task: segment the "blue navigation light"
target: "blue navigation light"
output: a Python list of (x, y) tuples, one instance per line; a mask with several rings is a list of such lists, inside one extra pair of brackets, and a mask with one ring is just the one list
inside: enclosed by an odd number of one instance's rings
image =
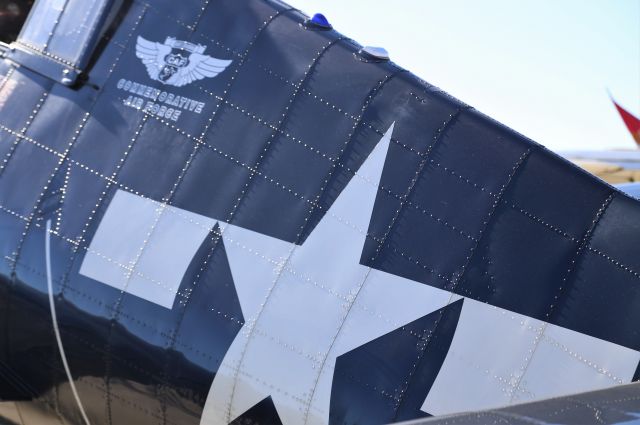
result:
[(320, 13), (316, 13), (311, 19), (312, 20), (310, 21), (319, 26), (330, 28), (331, 26), (327, 19), (324, 15)]
[(309, 29), (328, 30), (332, 29), (332, 26), (324, 15), (320, 13), (315, 13), (311, 19), (309, 19), (304, 23), (305, 27)]

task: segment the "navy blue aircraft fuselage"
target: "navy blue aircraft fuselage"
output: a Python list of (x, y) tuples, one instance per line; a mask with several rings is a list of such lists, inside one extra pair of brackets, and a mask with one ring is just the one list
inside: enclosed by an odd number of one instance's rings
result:
[(16, 41), (6, 47), (0, 66), (0, 364), (0, 418), (12, 406), (25, 423), (132, 424), (379, 424), (504, 406), (628, 383), (636, 379), (640, 353), (640, 255), (640, 203), (392, 63), (382, 49), (363, 47), (332, 29), (322, 16), (311, 19), (278, 0), (203, 0), (37, 1)]

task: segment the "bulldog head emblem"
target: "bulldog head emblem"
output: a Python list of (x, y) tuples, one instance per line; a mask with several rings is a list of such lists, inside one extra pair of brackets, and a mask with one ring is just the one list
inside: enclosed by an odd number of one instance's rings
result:
[(164, 44), (150, 41), (138, 35), (136, 47), (136, 55), (146, 67), (150, 78), (165, 84), (180, 87), (201, 79), (214, 77), (224, 70), (233, 61), (214, 58), (203, 54), (207, 46), (195, 44), (169, 37), (165, 40)]

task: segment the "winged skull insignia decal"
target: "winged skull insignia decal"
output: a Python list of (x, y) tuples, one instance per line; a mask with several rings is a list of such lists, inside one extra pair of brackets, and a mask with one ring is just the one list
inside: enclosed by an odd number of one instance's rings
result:
[(147, 40), (138, 35), (136, 46), (136, 55), (146, 67), (150, 78), (165, 84), (180, 87), (201, 79), (215, 77), (227, 68), (232, 61), (219, 59), (203, 54), (207, 46), (195, 44), (169, 37), (165, 40), (164, 44)]

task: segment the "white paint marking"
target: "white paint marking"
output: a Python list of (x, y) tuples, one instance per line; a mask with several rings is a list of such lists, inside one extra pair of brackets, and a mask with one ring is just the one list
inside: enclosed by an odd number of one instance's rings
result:
[(46, 226), (45, 251), (47, 283), (50, 308), (53, 326), (60, 354), (67, 377), (73, 394), (79, 408), (81, 414), (86, 425), (90, 425), (90, 422), (86, 414), (80, 399), (71, 374), (62, 342), (59, 330), (53, 294), (53, 290), (50, 255), (50, 243), (51, 221), (47, 219)]
[(168, 309), (172, 308), (181, 283), (189, 265), (207, 236), (216, 224), (216, 220), (138, 196), (122, 190), (118, 190), (111, 202), (94, 235), (81, 266), (79, 273), (90, 278)]
[(498, 407), (565, 395), (581, 391), (592, 391), (631, 381), (640, 357), (640, 352), (529, 317), (470, 299), (466, 299), (448, 354), (423, 405), (422, 410), (436, 416)]
[[(352, 178), (303, 244), (298, 246), (260, 233), (229, 224), (223, 234), (224, 245), (245, 321), (242, 328), (227, 351), (210, 389), (201, 419), (200, 425), (226, 425), (270, 395), (282, 423), (286, 425), (325, 425), (329, 423), (331, 393), (336, 359), (344, 353), (447, 305), (452, 295), (440, 289), (364, 266), (360, 262), (393, 129), (393, 124), (357, 172), (364, 179)], [(281, 274), (275, 274), (272, 259), (285, 259)]]

